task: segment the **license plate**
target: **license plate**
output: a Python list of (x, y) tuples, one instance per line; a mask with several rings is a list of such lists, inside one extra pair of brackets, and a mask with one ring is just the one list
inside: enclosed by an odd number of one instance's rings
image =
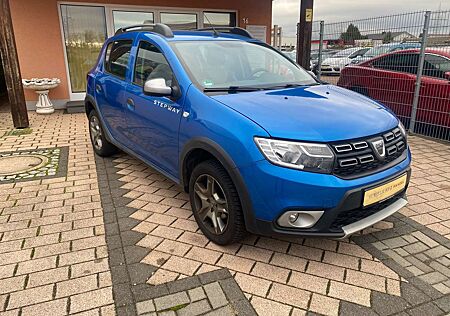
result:
[(364, 199), (363, 206), (368, 206), (373, 204), (387, 199), (393, 196), (397, 193), (402, 191), (406, 187), (407, 179), (407, 175), (405, 174), (399, 178), (387, 183), (372, 189), (366, 191), (364, 195)]

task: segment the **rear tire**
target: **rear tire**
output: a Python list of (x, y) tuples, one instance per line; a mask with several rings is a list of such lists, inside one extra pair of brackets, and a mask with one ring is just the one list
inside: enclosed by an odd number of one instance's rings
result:
[(89, 114), (89, 129), (91, 142), (94, 150), (96, 154), (102, 157), (108, 157), (113, 155), (118, 152), (118, 149), (106, 139), (104, 131), (99, 117), (96, 111), (92, 110)]
[(228, 245), (239, 241), (243, 239), (246, 233), (245, 225), (242, 208), (237, 190), (232, 180), (221, 164), (214, 160), (207, 160), (197, 165), (191, 173), (189, 184), (189, 193), (192, 210), (197, 223), (204, 235), (213, 242), (220, 245)]

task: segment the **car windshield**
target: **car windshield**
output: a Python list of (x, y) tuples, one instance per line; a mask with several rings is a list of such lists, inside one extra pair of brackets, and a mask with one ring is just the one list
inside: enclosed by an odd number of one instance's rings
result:
[(351, 55), (351, 54), (355, 52), (355, 50), (351, 49), (347, 49), (343, 50), (337, 53), (330, 57), (331, 58), (338, 58), (347, 57)]
[(234, 87), (244, 88), (249, 87), (280, 87), (286, 85), (308, 85), (317, 84), (310, 74), (283, 55), (263, 45), (240, 41), (193, 41), (173, 42), (172, 46), (193, 81), (200, 87), (210, 89), (216, 89)]
[(378, 46), (370, 49), (366, 52), (364, 56), (367, 57), (374, 57), (387, 53), (391, 50), (391, 47), (389, 46)]

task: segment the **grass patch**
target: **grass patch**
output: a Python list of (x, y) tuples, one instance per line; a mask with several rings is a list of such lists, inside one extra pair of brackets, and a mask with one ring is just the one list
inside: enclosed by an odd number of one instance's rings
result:
[(30, 128), (24, 128), (22, 129), (16, 129), (5, 132), (5, 135), (4, 133), (3, 137), (12, 136), (18, 136), (30, 134), (34, 131)]
[(167, 310), (173, 311), (177, 311), (182, 309), (189, 305), (189, 303), (184, 303), (186, 304), (180, 304), (172, 307)]

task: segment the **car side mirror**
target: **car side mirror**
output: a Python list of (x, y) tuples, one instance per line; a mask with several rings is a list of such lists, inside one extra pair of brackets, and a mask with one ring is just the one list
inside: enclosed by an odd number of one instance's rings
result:
[(167, 96), (172, 96), (173, 91), (171, 87), (167, 86), (165, 79), (161, 78), (157, 78), (153, 79), (150, 79), (145, 82), (144, 87), (143, 89), (145, 94), (152, 96), (160, 96), (158, 97)]
[(445, 72), (444, 77), (448, 80), (450, 81), (450, 72)]

